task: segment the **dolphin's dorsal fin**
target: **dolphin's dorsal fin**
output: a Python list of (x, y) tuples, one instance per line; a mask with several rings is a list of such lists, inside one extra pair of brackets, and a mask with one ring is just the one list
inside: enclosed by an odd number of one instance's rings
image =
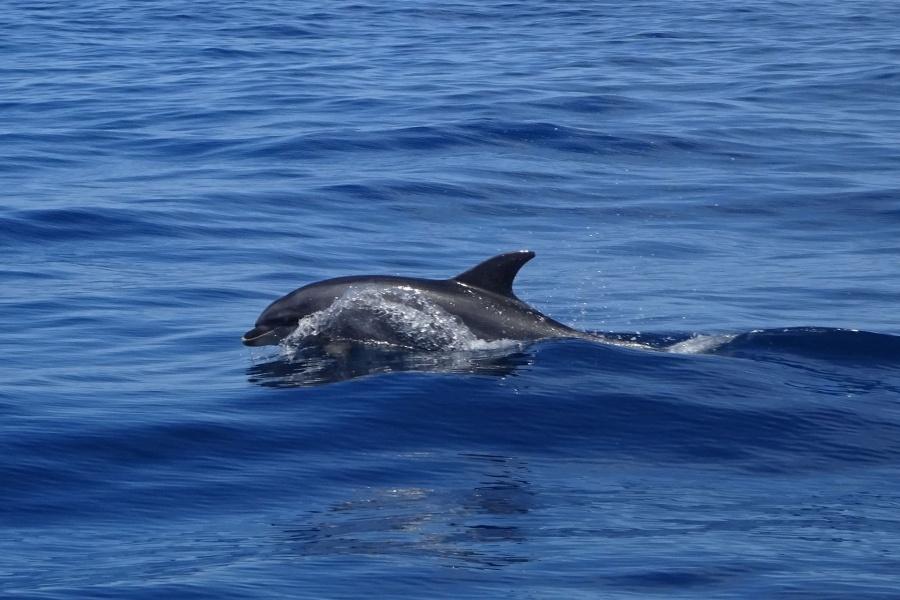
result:
[(479, 288), (494, 293), (515, 298), (512, 289), (513, 281), (521, 267), (535, 256), (534, 251), (521, 250), (496, 256), (485, 261), (457, 276), (453, 280), (466, 285)]

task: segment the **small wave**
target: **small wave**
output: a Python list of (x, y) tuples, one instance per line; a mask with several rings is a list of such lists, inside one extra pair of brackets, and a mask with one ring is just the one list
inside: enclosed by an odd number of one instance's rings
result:
[(900, 336), (847, 329), (814, 327), (791, 327), (785, 328), (753, 330), (745, 333), (719, 334), (697, 334), (664, 347), (655, 344), (655, 348), (678, 354), (712, 354), (742, 358), (762, 359), (792, 356), (838, 362), (900, 365)]
[(900, 366), (900, 336), (848, 329), (809, 327), (792, 327), (776, 329), (755, 330), (735, 336), (725, 343), (706, 351), (714, 354), (748, 358), (762, 358), (773, 356), (783, 357), (789, 355), (832, 362), (857, 363)]
[[(191, 146), (185, 148), (182, 141), (160, 140), (161, 150), (174, 151), (248, 158), (319, 158), (331, 154), (396, 151), (433, 151), (454, 148), (519, 148), (537, 146), (558, 151), (585, 154), (619, 154), (633, 156), (651, 156), (660, 153), (690, 153), (707, 152), (730, 157), (753, 150), (752, 146), (720, 139), (714, 144), (697, 137), (655, 134), (617, 135), (589, 127), (579, 127), (553, 121), (515, 120), (478, 117), (429, 125), (374, 128), (349, 128), (325, 131), (311, 131), (287, 137), (277, 136), (250, 141), (246, 140), (190, 142)], [(356, 109), (363, 110), (378, 107), (367, 100)], [(347, 100), (328, 100), (330, 104)]]
[(21, 210), (0, 218), (0, 243), (5, 241), (46, 243), (48, 241), (94, 239), (105, 239), (146, 235), (164, 235), (169, 236), (179, 233), (178, 228), (167, 226), (151, 219), (145, 214), (135, 210), (103, 208), (99, 207), (85, 207), (81, 208)]

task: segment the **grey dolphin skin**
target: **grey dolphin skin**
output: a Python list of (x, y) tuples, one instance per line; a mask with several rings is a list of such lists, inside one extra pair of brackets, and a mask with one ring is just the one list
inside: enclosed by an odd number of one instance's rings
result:
[(572, 329), (556, 321), (524, 303), (515, 296), (512, 289), (513, 281), (522, 266), (535, 256), (535, 252), (524, 250), (495, 256), (451, 279), (437, 280), (391, 276), (352, 276), (329, 279), (304, 286), (275, 301), (264, 310), (256, 322), (255, 327), (243, 335), (242, 342), (249, 347), (276, 344), (291, 334), (297, 327), (299, 320), (308, 315), (326, 309), (346, 292), (356, 286), (374, 287), (378, 289), (412, 289), (458, 319), (480, 339), (490, 341), (506, 339), (528, 341), (550, 338), (577, 338), (598, 340), (602, 338)]

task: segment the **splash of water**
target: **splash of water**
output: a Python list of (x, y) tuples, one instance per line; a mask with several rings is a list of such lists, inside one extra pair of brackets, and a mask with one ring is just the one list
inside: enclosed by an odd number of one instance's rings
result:
[(674, 344), (664, 349), (668, 352), (680, 354), (700, 354), (709, 352), (733, 340), (738, 335), (734, 334), (706, 335), (697, 334), (686, 340)]
[(352, 287), (325, 309), (308, 315), (299, 320), (297, 329), (283, 342), (284, 350), (291, 352), (315, 339), (319, 343), (351, 342), (419, 351), (476, 351), (515, 347), (519, 345), (515, 340), (484, 341), (479, 338), (458, 318), (441, 308), (420, 291), (410, 287), (386, 288), (362, 285)]

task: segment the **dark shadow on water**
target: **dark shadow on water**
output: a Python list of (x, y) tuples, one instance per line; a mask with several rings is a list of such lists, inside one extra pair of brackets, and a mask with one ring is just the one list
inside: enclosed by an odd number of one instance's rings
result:
[(458, 456), (457, 470), (467, 475), (456, 475), (462, 479), (475, 478), (468, 483), (461, 481), (439, 490), (409, 486), (378, 489), (367, 488), (358, 495), (297, 516), (292, 522), (276, 525), (283, 553), (297, 558), (358, 555), (438, 559), (460, 566), (482, 570), (492, 570), (532, 560), (521, 549), (530, 536), (526, 518), (535, 505), (537, 493), (530, 482), (529, 466), (520, 459), (495, 455), (464, 453)]
[(502, 377), (512, 374), (518, 369), (532, 364), (533, 356), (520, 346), (488, 350), (441, 352), (412, 352), (404, 349), (375, 347), (358, 344), (349, 344), (336, 348), (307, 347), (299, 349), (292, 355), (267, 359), (248, 368), (247, 373), (249, 382), (265, 387), (287, 388), (317, 386), (373, 375), (395, 372), (418, 372), (471, 374)]

